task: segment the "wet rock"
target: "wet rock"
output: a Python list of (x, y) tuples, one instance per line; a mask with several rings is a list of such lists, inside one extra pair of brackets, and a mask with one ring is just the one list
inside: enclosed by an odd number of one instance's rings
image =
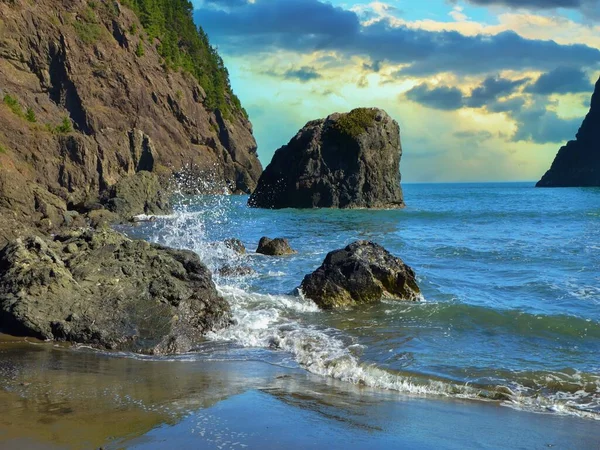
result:
[(123, 219), (130, 220), (135, 216), (143, 214), (148, 215), (163, 215), (173, 212), (168, 200), (168, 195), (162, 187), (156, 174), (145, 171), (141, 171), (131, 176), (123, 178), (116, 184), (106, 191), (103, 203), (107, 209)]
[(262, 237), (259, 242), (258, 249), (257, 247), (256, 253), (271, 256), (281, 256), (293, 254), (298, 253), (291, 248), (287, 239), (279, 238), (271, 239), (267, 237)]
[(550, 169), (537, 184), (537, 187), (600, 187), (600, 80), (599, 78), (592, 97), (590, 110), (582, 124), (574, 140), (569, 142), (563, 147), (559, 151)]
[(248, 204), (253, 207), (278, 209), (285, 208), (403, 208), (404, 204), (400, 181), (400, 163), (402, 152), (399, 125), (385, 111), (373, 108), (359, 108), (345, 114), (334, 113), (327, 118), (308, 122), (287, 145), (277, 150), (271, 162), (260, 177), (257, 188), (250, 197)]
[(222, 277), (231, 278), (248, 276), (256, 274), (252, 268), (245, 266), (239, 266), (225, 265), (218, 270), (218, 275)]
[(155, 354), (187, 352), (207, 331), (227, 325), (230, 315), (228, 303), (217, 293), (210, 273), (195, 253), (167, 248), (142, 241), (132, 240), (114, 231), (106, 229), (99, 231), (76, 231), (56, 236), (52, 239), (36, 237), (16, 240), (0, 250), (0, 329), (9, 334), (88, 344), (103, 348)]
[(366, 241), (357, 241), (342, 249), (330, 252), (326, 257), (322, 265), (314, 272), (306, 276), (301, 285), (301, 291), (323, 309), (328, 309), (377, 302), (384, 298), (411, 301), (418, 301), (420, 297), (420, 290), (416, 282), (414, 271), (400, 259), (392, 255), (378, 244)]
[(238, 239), (234, 238), (229, 238), (231, 239), (226, 239), (224, 242), (225, 246), (230, 249), (237, 253), (242, 255), (246, 253), (246, 249), (242, 241)]

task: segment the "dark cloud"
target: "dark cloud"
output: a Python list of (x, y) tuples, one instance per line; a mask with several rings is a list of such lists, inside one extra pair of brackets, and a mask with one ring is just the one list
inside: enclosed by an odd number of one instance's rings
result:
[(577, 93), (588, 92), (592, 92), (594, 88), (592, 84), (584, 71), (578, 68), (566, 67), (560, 67), (540, 76), (535, 83), (527, 87), (526, 92), (543, 95)]
[(486, 109), (491, 112), (498, 113), (502, 112), (511, 113), (521, 110), (526, 104), (525, 99), (521, 96), (503, 100), (496, 100), (491, 102), (486, 105)]
[(485, 106), (497, 100), (497, 98), (510, 95), (518, 88), (528, 81), (530, 79), (511, 80), (497, 76), (495, 77), (489, 77), (484, 80), (481, 85), (473, 90), (470, 96), (467, 100), (467, 105), (473, 107), (477, 108)]
[(435, 109), (446, 110), (455, 110), (461, 108), (463, 105), (463, 94), (459, 89), (445, 86), (437, 87), (430, 87), (425, 84), (421, 84), (406, 92), (405, 96), (410, 100)]
[(470, 94), (465, 96), (458, 88), (453, 87), (443, 86), (432, 88), (425, 84), (417, 86), (406, 93), (408, 99), (435, 109), (458, 109), (464, 107), (480, 108), (485, 106), (489, 110), (493, 112), (503, 112), (518, 108), (519, 104), (525, 103), (522, 99), (517, 98), (508, 100), (499, 100), (500, 98), (509, 96), (515, 93), (519, 87), (526, 83), (529, 79), (512, 80), (498, 76), (492, 76), (483, 80), (481, 84), (472, 90)]
[(513, 113), (511, 117), (516, 121), (518, 129), (512, 139), (514, 141), (531, 141), (542, 144), (549, 143), (560, 143), (573, 139), (582, 121), (582, 118), (568, 119), (561, 118), (553, 111), (547, 109), (545, 105), (534, 105), (530, 107)]
[(323, 77), (313, 68), (305, 66), (298, 69), (290, 69), (284, 73), (284, 78), (290, 80), (297, 80), (305, 82), (321, 78)]
[(373, 61), (370, 63), (363, 63), (363, 69), (369, 71), (376, 72), (376, 73), (380, 71), (383, 66), (383, 61), (381, 60), (375, 60), (377, 61)]
[[(470, 4), (481, 6), (502, 6), (510, 8), (521, 8), (531, 10), (548, 10), (560, 8), (578, 10), (582, 13), (585, 19), (593, 21), (600, 19), (600, 0), (467, 0)], [(452, 3), (457, 3), (457, 0), (452, 0)]]
[(584, 67), (600, 63), (600, 50), (583, 45), (561, 45), (556, 42), (526, 39), (510, 31), (495, 35), (466, 36), (454, 31), (433, 31), (393, 26), (386, 20), (380, 20), (368, 26), (362, 26), (356, 13), (316, 0), (256, 0), (256, 3), (243, 3), (238, 7), (225, 10), (206, 7), (197, 11), (195, 17), (222, 51), (233, 53), (265, 53), (281, 49), (302, 52), (321, 50), (334, 51), (347, 57), (358, 55), (379, 61), (408, 65), (402, 70), (405, 75), (423, 76), (444, 72), (453, 72), (460, 75), (468, 75), (495, 72), (506, 69), (547, 71), (561, 65)]

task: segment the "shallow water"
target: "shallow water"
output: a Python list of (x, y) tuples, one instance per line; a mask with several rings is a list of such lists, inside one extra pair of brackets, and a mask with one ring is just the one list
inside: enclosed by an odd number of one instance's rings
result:
[[(412, 393), (469, 398), (503, 398), (505, 404), (516, 408), (599, 419), (600, 413), (600, 189), (534, 189), (532, 183), (407, 185), (404, 190), (408, 208), (400, 211), (281, 210), (277, 211), (248, 209), (244, 197), (211, 196), (182, 200), (176, 216), (126, 231), (134, 235), (173, 246), (194, 249), (213, 270), (227, 263), (253, 267), (257, 274), (243, 279), (215, 278), (220, 290), (233, 306), (237, 325), (209, 337), (214, 341), (228, 343), (223, 353), (233, 352), (236, 358), (259, 347), (261, 361), (306, 369), (312, 373), (358, 384)], [(321, 312), (295, 290), (305, 275), (319, 266), (327, 252), (359, 239), (374, 240), (415, 268), (426, 301), (416, 304), (388, 301), (379, 305), (338, 312)], [(229, 237), (239, 237), (251, 251), (263, 235), (287, 237), (299, 254), (281, 259), (252, 254), (240, 258), (218, 243)]]
[[(0, 447), (32, 447), (22, 436), (34, 436), (37, 442), (73, 448), (110, 447), (160, 448), (175, 441), (180, 448), (294, 448), (332, 446), (328, 436), (336, 436), (338, 448), (386, 448), (397, 446), (412, 448), (542, 448), (549, 444), (561, 448), (597, 448), (600, 414), (600, 189), (534, 189), (532, 184), (405, 185), (406, 209), (401, 211), (257, 210), (245, 207), (246, 197), (222, 196), (181, 198), (175, 215), (123, 230), (130, 235), (196, 251), (213, 271), (226, 264), (252, 267), (257, 274), (241, 278), (214, 278), (220, 290), (232, 306), (236, 325), (211, 335), (191, 353), (170, 359), (151, 359), (11, 341), (0, 345), (1, 403), (8, 405), (0, 425)], [(324, 313), (296, 290), (304, 275), (318, 268), (327, 252), (363, 238), (378, 242), (414, 268), (425, 299), (420, 304), (386, 301), (378, 305)], [(221, 243), (225, 238), (238, 237), (252, 250), (264, 235), (287, 237), (299, 254), (280, 258), (234, 254)], [(269, 417), (264, 408), (279, 411), (272, 428), (266, 429)], [(512, 433), (502, 432), (506, 423)]]

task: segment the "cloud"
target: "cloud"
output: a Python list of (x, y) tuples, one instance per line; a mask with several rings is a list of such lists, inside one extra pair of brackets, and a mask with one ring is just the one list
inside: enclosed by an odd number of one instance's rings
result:
[(554, 9), (558, 8), (571, 9), (576, 9), (596, 17), (600, 16), (600, 2), (597, 0), (467, 0), (469, 3), (480, 6), (503, 6), (511, 8), (523, 8), (533, 10)]
[(530, 80), (526, 78), (517, 80), (511, 80), (497, 76), (486, 78), (477, 88), (473, 89), (470, 96), (467, 100), (467, 105), (476, 108), (485, 106), (496, 100), (499, 97), (510, 95), (519, 87)]
[(549, 110), (543, 105), (539, 106), (535, 105), (524, 110), (514, 112), (512, 116), (516, 122), (518, 128), (512, 140), (516, 142), (521, 141), (531, 141), (542, 144), (547, 143), (558, 143), (565, 142), (574, 138), (578, 129), (582, 122), (582, 118), (566, 119), (560, 117), (553, 111)]
[(559, 67), (540, 76), (535, 83), (526, 88), (526, 92), (543, 95), (576, 93), (589, 92), (593, 92), (593, 86), (584, 71), (578, 68), (568, 67)]
[(463, 93), (457, 88), (445, 86), (437, 87), (430, 87), (425, 84), (421, 84), (406, 92), (405, 96), (410, 100), (423, 105), (434, 109), (447, 110), (455, 110), (461, 108), (463, 105)]
[(260, 54), (281, 50), (308, 53), (316, 51), (332, 51), (343, 55), (347, 58), (354, 56), (366, 57), (373, 61), (383, 61), (393, 64), (407, 66), (402, 69), (405, 75), (426, 76), (444, 72), (452, 72), (459, 75), (485, 74), (506, 70), (525, 70), (548, 71), (561, 65), (588, 67), (600, 62), (600, 50), (580, 44), (562, 45), (550, 40), (527, 39), (510, 30), (493, 35), (474, 35), (468, 36), (456, 31), (435, 31), (415, 28), (402, 24), (396, 24), (387, 17), (364, 25), (360, 23), (357, 13), (315, 0), (257, 0), (228, 10), (202, 8), (196, 12), (196, 18), (220, 49), (233, 54)]
[(322, 76), (312, 67), (305, 66), (298, 69), (293, 69), (287, 70), (284, 74), (284, 78), (290, 80), (297, 80), (302, 82), (306, 82), (317, 79), (322, 78)]
[(499, 100), (500, 98), (509, 96), (516, 92), (518, 88), (526, 83), (529, 79), (525, 78), (516, 80), (501, 77), (497, 75), (488, 77), (483, 80), (480, 85), (471, 90), (470, 95), (464, 95), (462, 91), (456, 87), (440, 86), (432, 88), (425, 84), (421, 84), (411, 89), (405, 94), (408, 99), (432, 108), (446, 110), (459, 109), (465, 107), (478, 108), (485, 107), (494, 112), (507, 111), (524, 103), (523, 99)]

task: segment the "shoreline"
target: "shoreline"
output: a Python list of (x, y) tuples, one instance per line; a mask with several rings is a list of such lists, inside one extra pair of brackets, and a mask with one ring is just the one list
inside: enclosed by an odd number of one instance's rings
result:
[(0, 397), (5, 406), (0, 424), (0, 449), (28, 448), (41, 449), (66, 448), (162, 448), (166, 445), (181, 448), (310, 448), (387, 448), (394, 445), (409, 448), (592, 448), (598, 429), (598, 422), (574, 417), (517, 411), (494, 402), (480, 402), (456, 399), (412, 396), (365, 387), (313, 375), (300, 368), (287, 368), (258, 361), (220, 360), (209, 355), (206, 359), (176, 358), (150, 360), (81, 349), (77, 350), (47, 343), (31, 344), (1, 336), (0, 350), (3, 354), (2, 374), (12, 374), (9, 383), (5, 375)]

